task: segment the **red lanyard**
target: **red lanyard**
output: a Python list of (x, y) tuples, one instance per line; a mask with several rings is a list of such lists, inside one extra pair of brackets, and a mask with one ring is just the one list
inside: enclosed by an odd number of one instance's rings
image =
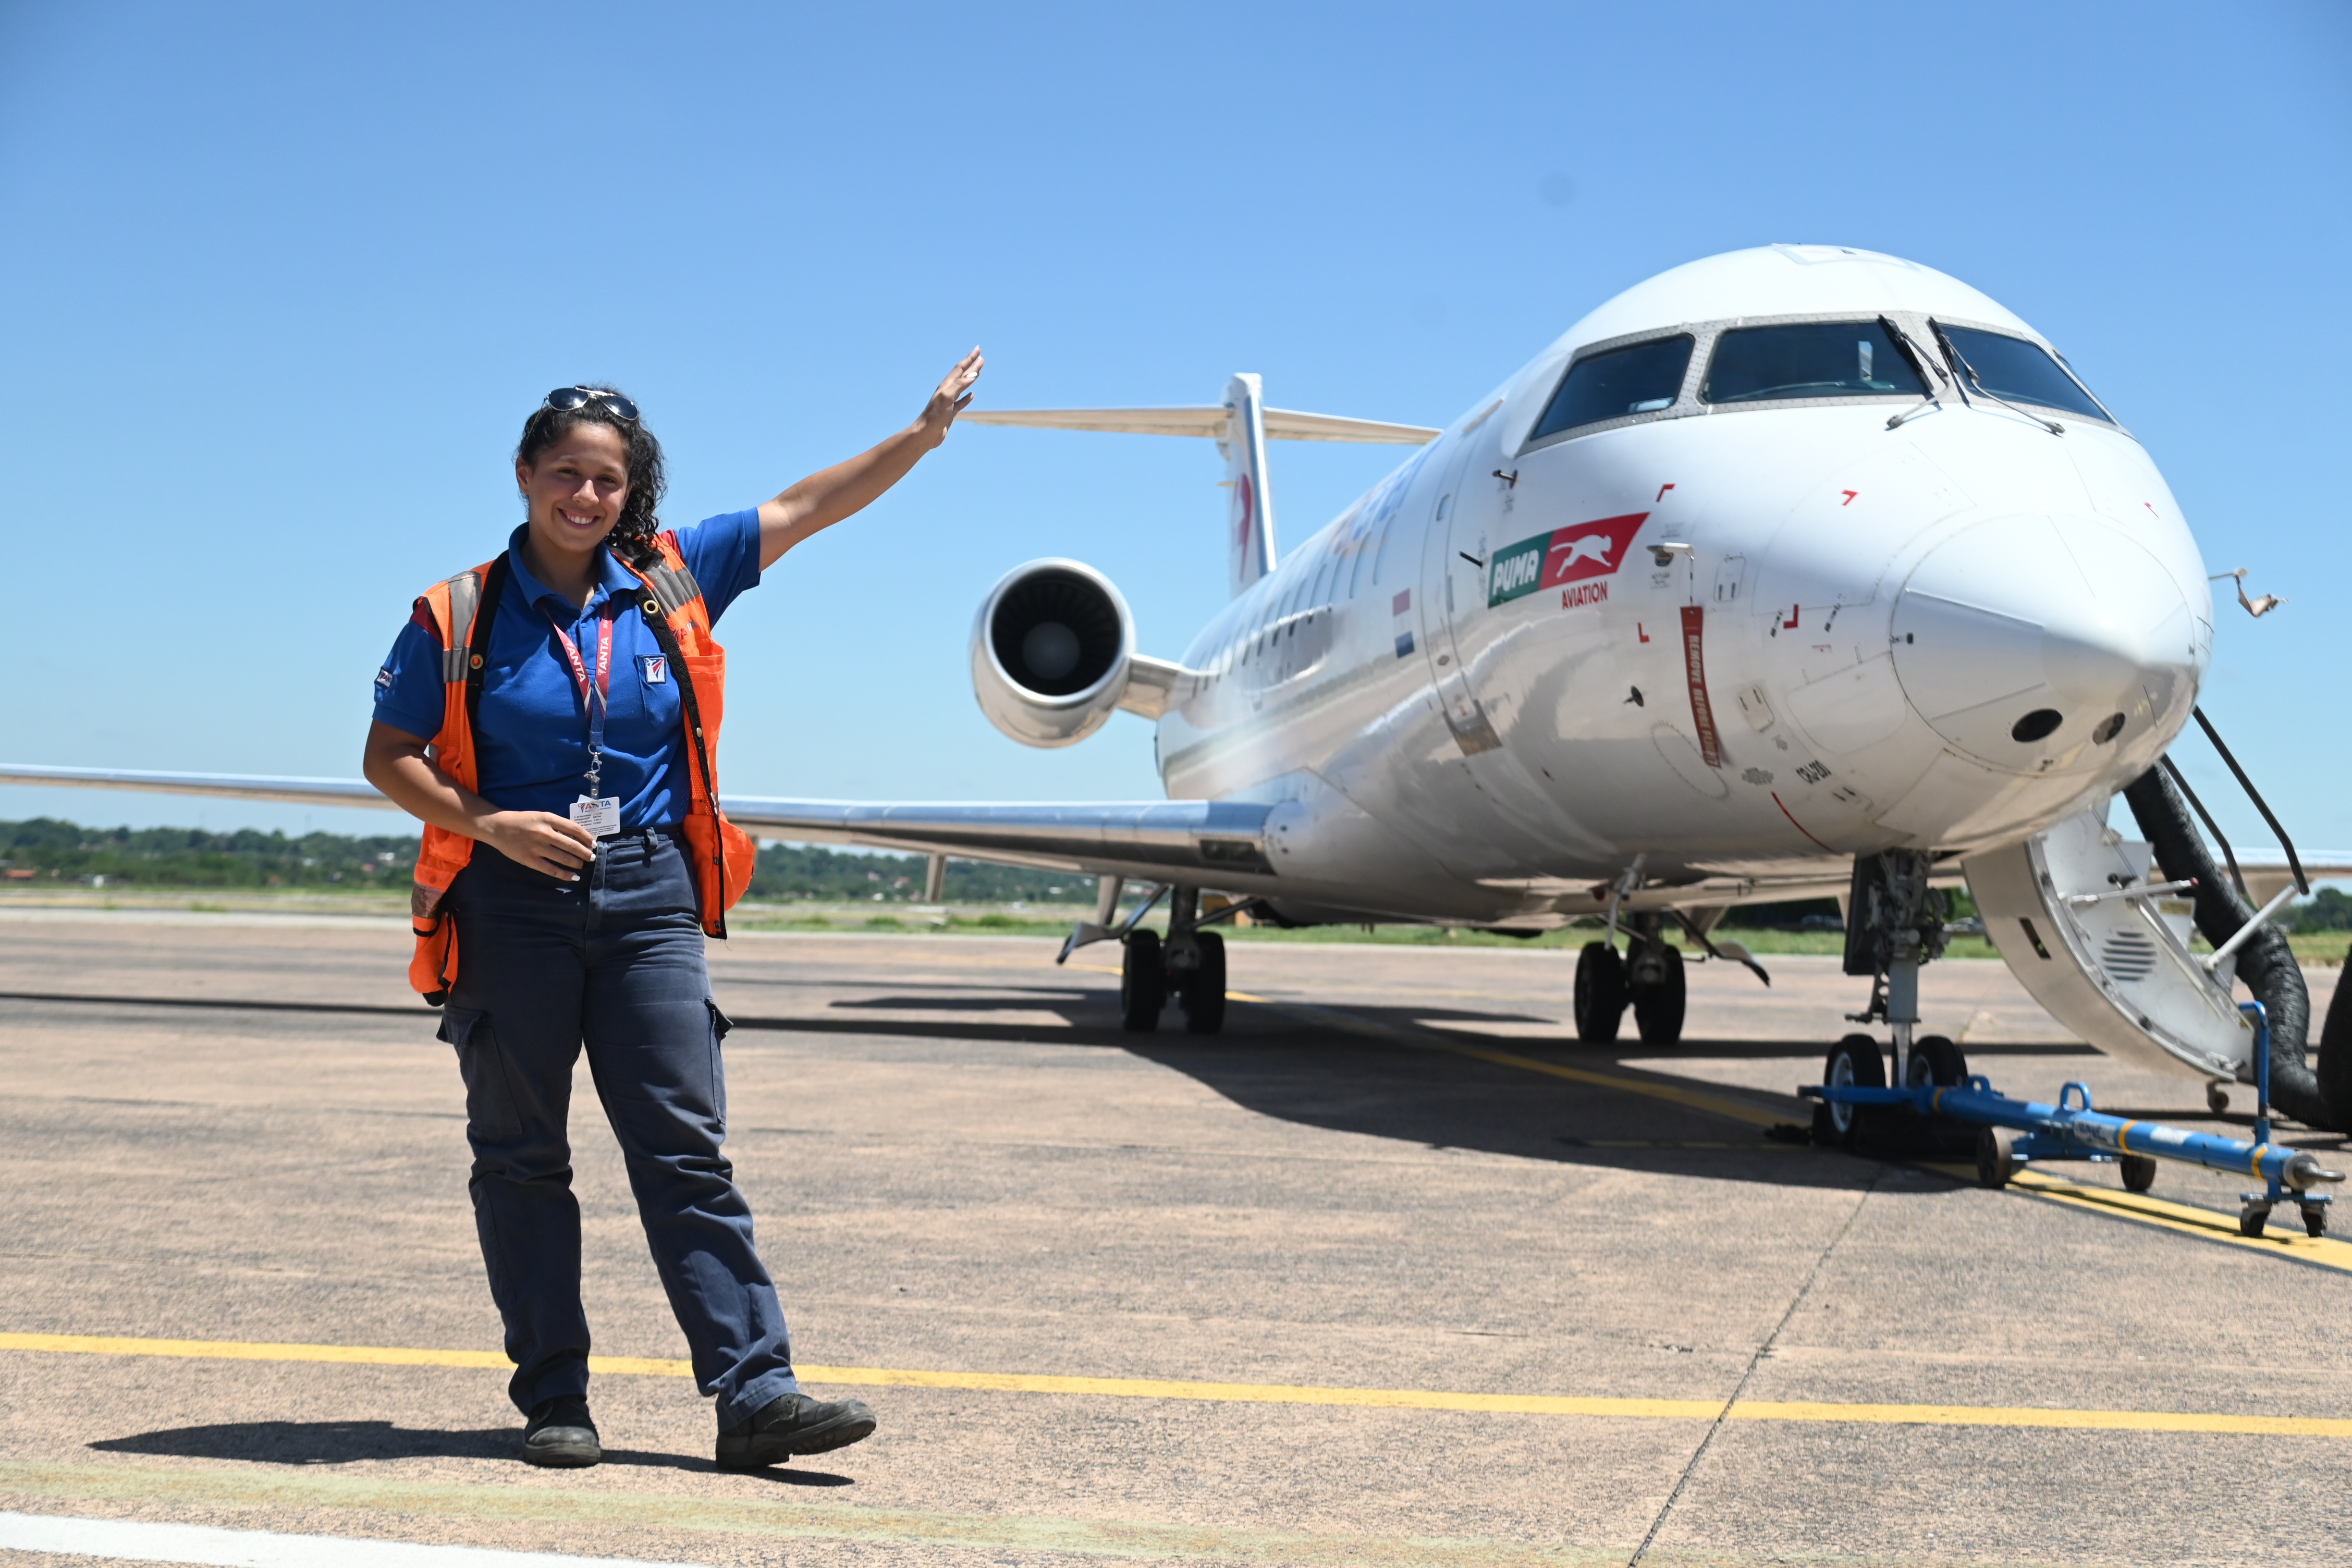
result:
[(572, 637), (551, 611), (548, 616), (580, 690), (588, 719), (589, 765), (587, 774), (587, 796), (594, 799), (600, 784), (603, 733), (608, 700), (613, 640), (612, 617), (600, 615), (595, 676), (593, 683), (582, 657)]

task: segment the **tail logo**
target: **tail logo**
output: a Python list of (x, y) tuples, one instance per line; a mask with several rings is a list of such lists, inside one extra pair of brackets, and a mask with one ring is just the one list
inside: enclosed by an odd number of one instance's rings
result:
[(1245, 471), (1237, 477), (1234, 487), (1236, 520), (1234, 548), (1245, 563), (1252, 552), (1254, 513), (1254, 493), (1250, 476)]

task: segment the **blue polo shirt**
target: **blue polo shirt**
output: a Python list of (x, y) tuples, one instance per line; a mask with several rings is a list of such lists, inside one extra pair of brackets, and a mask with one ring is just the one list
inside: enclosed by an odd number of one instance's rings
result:
[[(689, 789), (678, 679), (635, 606), (642, 583), (606, 551), (599, 551), (600, 580), (580, 608), (534, 577), (521, 558), (527, 525), (510, 535), (508, 579), (490, 633), (478, 723), (478, 793), (502, 808), (562, 814), (585, 790), (588, 724), (583, 695), (556, 637), (569, 636), (593, 679), (601, 619), (612, 617), (613, 650), (600, 794), (621, 798), (624, 830), (677, 823), (684, 817)], [(421, 611), (401, 632), (375, 680), (375, 720), (428, 741), (440, 728), (445, 709), (439, 637)], [(712, 517), (676, 533), (680, 552), (701, 590), (713, 625), (736, 597), (761, 581), (759, 517), (756, 509)]]

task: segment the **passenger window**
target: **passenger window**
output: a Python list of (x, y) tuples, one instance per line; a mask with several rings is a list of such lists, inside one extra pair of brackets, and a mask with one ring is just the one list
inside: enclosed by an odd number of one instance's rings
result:
[(1538, 439), (1585, 425), (1670, 407), (1678, 397), (1695, 340), (1686, 334), (1654, 340), (1583, 357), (1573, 364), (1528, 438)]
[(2033, 404), (2103, 421), (2112, 418), (2080, 384), (2041, 347), (2031, 342), (1991, 331), (1937, 324), (1938, 332), (1964, 363), (1962, 373), (1969, 387), (2002, 400)]
[(1740, 402), (1897, 395), (1925, 395), (1918, 375), (1876, 321), (1791, 324), (1728, 330), (1718, 337), (1699, 395), (1702, 401), (1717, 405)]

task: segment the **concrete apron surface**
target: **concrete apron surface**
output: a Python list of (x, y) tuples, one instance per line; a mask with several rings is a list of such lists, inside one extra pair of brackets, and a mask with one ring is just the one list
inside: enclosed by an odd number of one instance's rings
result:
[[(1233, 944), (1234, 1008), (1223, 1037), (1118, 1032), (1111, 947), (1054, 968), (1054, 943), (1015, 938), (764, 936), (712, 945), (717, 999), (730, 1015), (730, 1145), (814, 1393), (869, 1399), (882, 1426), (866, 1444), (753, 1477), (722, 1473), (611, 1141), (583, 1074), (573, 1120), (605, 1464), (566, 1473), (524, 1468), (467, 1206), (462, 1100), (451, 1056), (402, 980), (406, 937), (380, 924), (220, 919), (11, 921), (0, 943), (0, 1562), (261, 1561), (220, 1531), (683, 1563), (2352, 1563), (2351, 1247), (2234, 1240), (2236, 1179), (2165, 1166), (2152, 1206), (2126, 1205), (2110, 1167), (2060, 1167), (2049, 1191), (1985, 1192), (1945, 1173), (1772, 1142), (1863, 992), (1828, 960), (1771, 959), (1772, 989), (1728, 964), (1694, 967), (1686, 1044), (1581, 1047), (1567, 1026), (1571, 952)], [(1925, 1026), (1957, 1037), (1999, 1088), (2043, 1099), (2080, 1078), (2108, 1105), (2207, 1127), (2199, 1084), (2126, 1072), (2067, 1037), (1991, 963), (1930, 967)], [(173, 1526), (137, 1535), (77, 1521)]]

